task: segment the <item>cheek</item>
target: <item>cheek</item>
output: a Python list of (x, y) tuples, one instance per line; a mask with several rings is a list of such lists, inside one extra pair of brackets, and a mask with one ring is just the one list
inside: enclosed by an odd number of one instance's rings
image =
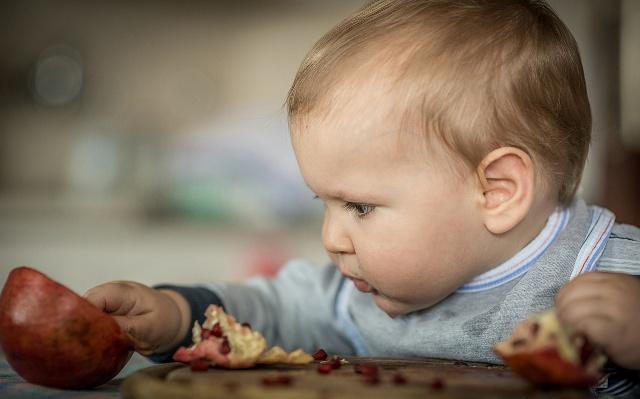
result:
[(412, 291), (421, 290), (437, 285), (450, 286), (450, 280), (457, 276), (451, 270), (457, 270), (457, 259), (464, 248), (460, 248), (460, 234), (451, 232), (449, 222), (445, 217), (423, 213), (421, 218), (412, 214), (393, 220), (380, 220), (388, 222), (370, 226), (361, 234), (367, 239), (360, 242), (356, 251), (361, 268), (374, 285), (384, 286), (391, 291)]
[(429, 255), (430, 249), (424, 245), (425, 243), (420, 237), (416, 237), (412, 234), (406, 234), (407, 230), (388, 233), (387, 230), (376, 235), (378, 239), (370, 239), (375, 235), (369, 232), (366, 242), (361, 243), (356, 250), (358, 261), (362, 270), (374, 285), (384, 285), (390, 288), (418, 284), (422, 283), (415, 278), (429, 268)]

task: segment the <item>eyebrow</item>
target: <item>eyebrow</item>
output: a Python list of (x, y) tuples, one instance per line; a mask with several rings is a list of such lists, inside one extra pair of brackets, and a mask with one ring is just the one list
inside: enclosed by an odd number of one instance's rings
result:
[[(370, 197), (369, 202), (376, 202), (370, 199), (379, 200), (378, 196), (375, 196), (369, 193), (361, 193), (354, 195), (349, 196), (345, 192), (341, 190), (331, 192), (327, 193), (327, 195), (323, 195), (322, 197), (333, 200), (338, 200), (346, 202), (362, 202), (363, 198), (360, 197)], [(315, 195), (316, 199), (321, 197), (313, 190), (307, 186), (311, 192)]]
[(336, 191), (334, 192), (329, 192), (328, 194), (328, 198), (333, 199), (341, 200), (345, 200), (346, 194), (342, 191)]

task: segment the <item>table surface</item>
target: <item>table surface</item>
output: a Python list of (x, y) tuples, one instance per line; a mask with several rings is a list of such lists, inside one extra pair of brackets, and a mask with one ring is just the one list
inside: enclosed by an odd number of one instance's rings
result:
[[(221, 369), (211, 369), (205, 373), (192, 373), (188, 367), (183, 367), (173, 373), (172, 379), (165, 377), (152, 381), (146, 376), (156, 373), (161, 368), (140, 355), (135, 353), (122, 371), (113, 379), (100, 387), (90, 390), (64, 390), (49, 388), (28, 383), (11, 368), (0, 350), (0, 398), (22, 399), (27, 398), (63, 398), (86, 399), (121, 398), (121, 386), (126, 378), (137, 371), (145, 370), (128, 380), (129, 389), (136, 378), (142, 382), (144, 392), (151, 392), (150, 385), (159, 385), (155, 391), (164, 395), (155, 394), (144, 396), (155, 399), (161, 397), (173, 399), (176, 392), (188, 393), (180, 397), (194, 397), (184, 390), (184, 384), (177, 384), (178, 392), (172, 381), (178, 381), (185, 378), (191, 382), (187, 388), (200, 381), (210, 394), (211, 384), (223, 385), (229, 378), (241, 379), (248, 390), (252, 389), (258, 393), (242, 397), (264, 398), (264, 389), (261, 385), (261, 378), (285, 371), (289, 373), (299, 382), (291, 387), (287, 387), (287, 391), (321, 392), (325, 389), (330, 378), (318, 374), (315, 364), (296, 368), (286, 371), (286, 367), (265, 367), (240, 372)], [(360, 392), (368, 386), (362, 384), (362, 377), (347, 369), (353, 364), (366, 362), (373, 360), (388, 374), (393, 371), (402, 371), (412, 383), (401, 387), (407, 398), (428, 396), (434, 393), (424, 389), (411, 389), (415, 384), (419, 388), (429, 387), (429, 383), (420, 385), (420, 378), (428, 382), (438, 376), (447, 381), (447, 391), (435, 396), (449, 398), (474, 397), (509, 398), (513, 397), (579, 399), (591, 397), (587, 391), (558, 391), (552, 392), (533, 390), (523, 381), (513, 375), (510, 370), (488, 365), (477, 365), (433, 359), (411, 360), (353, 358), (349, 364), (332, 374), (331, 384), (341, 388), (340, 392), (349, 394), (343, 397), (372, 396), (370, 391)], [(378, 397), (393, 397), (395, 387), (387, 381), (389, 376), (385, 374), (384, 379), (388, 383), (373, 387), (381, 393), (390, 393)], [(226, 385), (216, 391), (222, 394), (215, 397), (228, 398)], [(483, 395), (477, 396), (474, 388), (482, 389)], [(276, 395), (266, 396), (280, 398), (282, 393), (273, 391)], [(380, 386), (386, 387), (388, 392), (382, 392)], [(459, 395), (469, 390), (469, 394)], [(130, 394), (132, 398), (137, 396)]]
[(120, 385), (128, 375), (143, 368), (154, 365), (149, 360), (135, 353), (124, 369), (111, 381), (97, 388), (90, 390), (63, 390), (44, 387), (28, 383), (15, 372), (7, 362), (4, 355), (0, 350), (0, 398), (10, 398), (14, 399), (33, 398), (45, 398), (50, 399), (63, 398), (86, 399), (120, 398)]

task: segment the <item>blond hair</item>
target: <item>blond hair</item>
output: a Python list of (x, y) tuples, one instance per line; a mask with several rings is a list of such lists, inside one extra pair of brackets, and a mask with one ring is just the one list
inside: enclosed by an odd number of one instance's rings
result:
[(528, 153), (540, 170), (541, 177), (556, 190), (559, 202), (566, 205), (573, 199), (580, 181), (590, 142), (591, 115), (582, 66), (576, 42), (567, 28), (543, 1), (507, 0), (380, 0), (368, 4), (324, 35), (309, 52), (300, 67), (288, 95), (287, 106), (290, 121), (309, 113), (321, 103), (329, 101), (327, 93), (340, 84), (346, 70), (361, 74), (358, 64), (368, 58), (373, 66), (397, 60), (394, 89), (402, 94), (406, 117), (415, 122), (418, 116), (420, 129), (428, 138), (437, 137), (470, 166), (475, 167), (489, 151), (504, 146), (515, 146)]

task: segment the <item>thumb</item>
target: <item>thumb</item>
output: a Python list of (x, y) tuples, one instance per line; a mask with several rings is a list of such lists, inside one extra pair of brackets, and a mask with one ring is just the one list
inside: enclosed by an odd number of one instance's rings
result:
[(113, 317), (120, 327), (126, 334), (133, 344), (136, 351), (145, 356), (152, 355), (157, 348), (157, 345), (153, 345), (148, 342), (144, 332), (137, 324), (137, 318), (135, 318), (124, 316), (113, 316)]

